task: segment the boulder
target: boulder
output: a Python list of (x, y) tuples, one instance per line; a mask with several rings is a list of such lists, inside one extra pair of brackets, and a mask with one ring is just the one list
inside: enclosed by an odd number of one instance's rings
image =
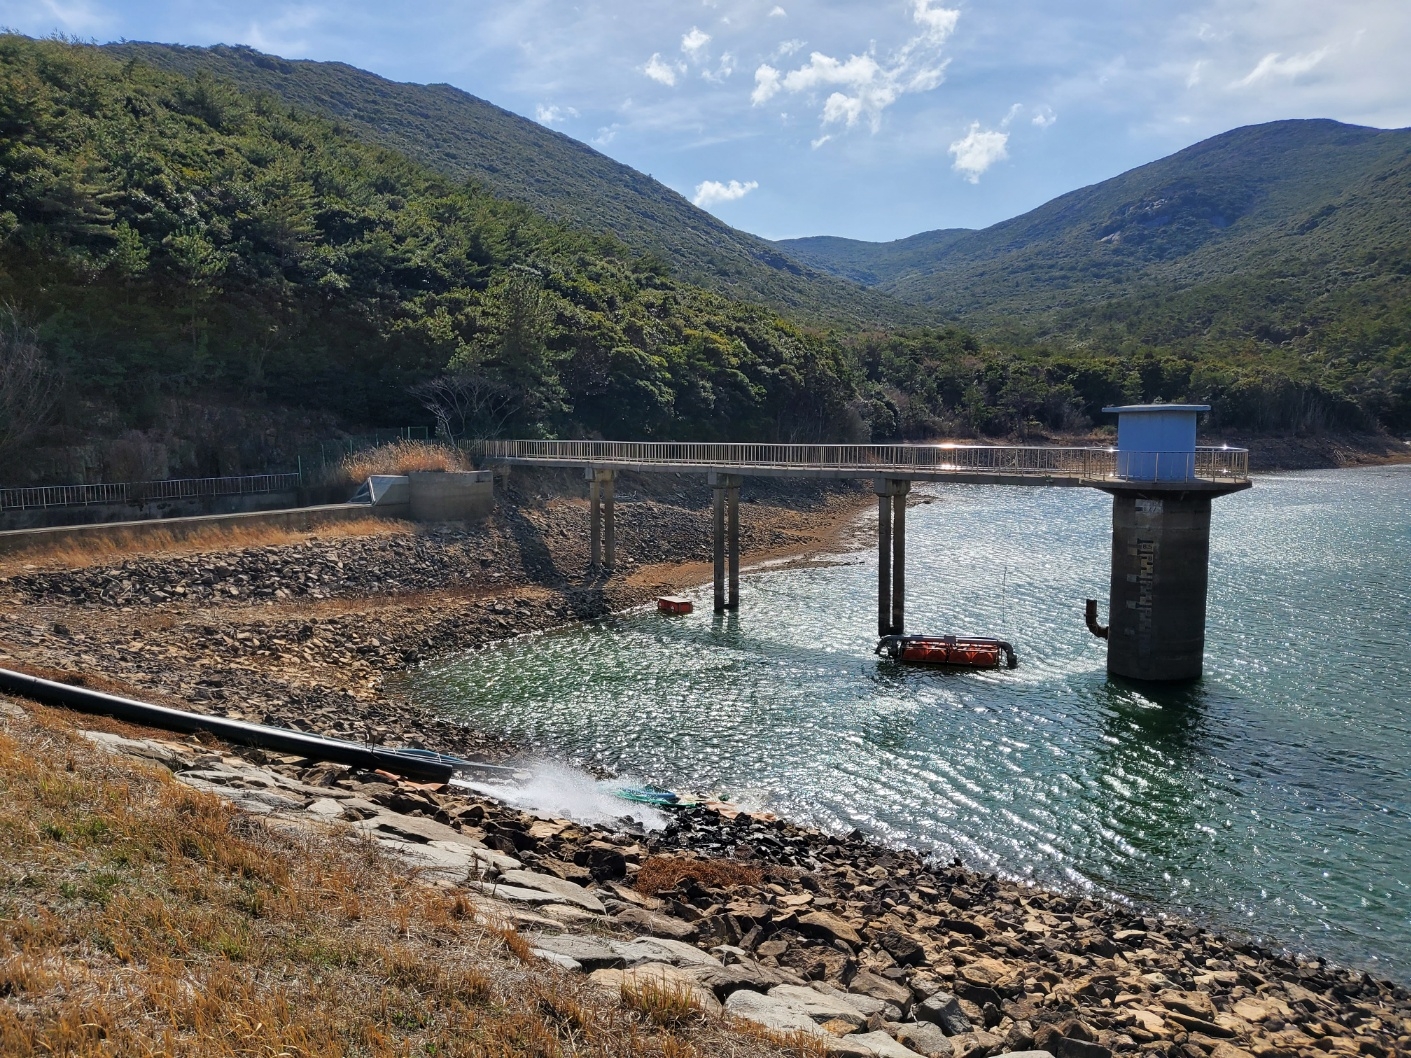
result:
[(581, 972), (584, 966), (570, 957), (557, 952), (539, 948), (531, 948), (531, 954), (540, 959), (572, 972)]
[(955, 1036), (972, 1031), (972, 1025), (960, 1006), (958, 998), (947, 992), (941, 991), (935, 993), (915, 1007), (914, 1014), (918, 1021), (926, 1021), (938, 1025), (947, 1036)]
[(925, 962), (925, 951), (915, 939), (897, 931), (891, 930), (882, 933), (877, 939), (877, 944), (891, 956), (899, 966), (918, 966)]
[(511, 869), (501, 872), (501, 878), (506, 884), (541, 890), (557, 897), (558, 901), (575, 905), (597, 914), (606, 914), (606, 909), (599, 899), (577, 884), (555, 876), (531, 871)]
[(914, 1051), (929, 1058), (953, 1058), (953, 1045), (938, 1025), (928, 1022), (917, 1022), (903, 1025), (897, 1030), (897, 1038)]
[(525, 938), (535, 949), (553, 952), (574, 960), (590, 973), (600, 969), (621, 969), (626, 965), (623, 957), (602, 941), (593, 937), (569, 934), (556, 935), (536, 934), (526, 934)]
[(684, 940), (696, 934), (696, 927), (677, 919), (638, 907), (632, 906), (621, 909), (613, 918), (616, 922), (635, 931), (654, 936)]
[(773, 986), (789, 983), (779, 972), (753, 962), (736, 962), (724, 967), (690, 966), (682, 967), (703, 985), (711, 989), (718, 998), (723, 1001), (736, 991), (743, 989), (766, 991)]
[(894, 1039), (885, 1032), (879, 1031), (854, 1034), (849, 1038), (851, 1042), (865, 1047), (880, 1058), (923, 1058), (917, 1052)]
[(950, 1040), (955, 1058), (982, 1058), (1002, 1052), (1004, 1048), (1002, 1039), (994, 1034), (981, 1030), (953, 1035)]
[(866, 995), (886, 1003), (891, 1003), (905, 1014), (911, 1007), (913, 999), (910, 989), (904, 985), (867, 971), (860, 971), (850, 980), (848, 988), (850, 992)]
[(862, 946), (862, 939), (852, 925), (840, 917), (824, 911), (815, 911), (798, 918), (798, 926), (801, 931), (817, 936), (822, 936), (830, 939), (841, 940), (854, 947)]
[(685, 942), (668, 938), (639, 938), (629, 942), (611, 940), (606, 943), (622, 958), (628, 967), (648, 963), (661, 963), (685, 967), (697, 966), (714, 969), (723, 966), (718, 959)]
[(822, 1037), (824, 1034), (814, 1019), (808, 1012), (784, 998), (746, 990), (732, 992), (725, 1002), (724, 1009), (728, 1013), (781, 1033), (804, 1032)]
[(686, 994), (706, 1014), (720, 1014), (722, 1007), (713, 994), (677, 967), (663, 963), (645, 963), (625, 970), (615, 969), (601, 969), (590, 974), (589, 981), (606, 991), (620, 995), (624, 989), (642, 989), (646, 987), (654, 987), (670, 992), (680, 992)]
[(840, 993), (825, 993), (807, 986), (779, 985), (770, 989), (769, 996), (792, 1005), (807, 1014), (816, 1023), (837, 1019), (859, 1026), (864, 1025), (869, 1015), (861, 1010)]

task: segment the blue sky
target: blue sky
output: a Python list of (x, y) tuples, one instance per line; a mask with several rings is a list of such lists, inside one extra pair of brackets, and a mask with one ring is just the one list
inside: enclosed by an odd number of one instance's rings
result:
[(288, 3), (265, 0), (0, 0), (0, 25), (37, 36), (58, 31), (85, 39), (247, 44), (288, 57), (343, 61), (397, 80), (449, 83), (571, 135), (664, 182), (739, 228), (774, 238), (822, 233), (881, 241), (940, 227), (982, 227), (1232, 127), (1282, 118), (1323, 117), (1382, 127), (1411, 127), (1411, 0), (869, 0), (477, 0), (455, 4), (398, 0)]

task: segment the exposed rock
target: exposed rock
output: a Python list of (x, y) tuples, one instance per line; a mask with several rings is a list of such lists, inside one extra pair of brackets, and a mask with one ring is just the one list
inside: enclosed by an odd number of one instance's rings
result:
[(537, 950), (553, 952), (576, 961), (584, 969), (589, 972), (601, 969), (620, 969), (625, 967), (626, 963), (622, 955), (607, 944), (593, 937), (565, 934), (560, 935), (526, 934), (524, 939)]
[(938, 1025), (925, 1021), (901, 1025), (895, 1034), (899, 1040), (914, 1051), (929, 1058), (953, 1058), (953, 1045)]
[(508, 885), (541, 890), (555, 896), (559, 901), (581, 907), (596, 914), (606, 914), (606, 909), (601, 901), (582, 887), (576, 884), (557, 877), (519, 869), (501, 871), (501, 880)]
[(820, 1036), (825, 1035), (808, 1011), (782, 997), (745, 990), (739, 990), (732, 993), (725, 1002), (724, 1008), (727, 1013), (746, 1019), (781, 1033), (800, 1031)]
[[(1003, 1051), (1003, 1042), (1001, 1038), (983, 1030), (978, 1030), (952, 1036), (950, 1040), (953, 1048), (955, 1058), (985, 1058)], [(1060, 1055), (1055, 1058), (1064, 1058)]]
[(813, 934), (843, 941), (855, 947), (860, 947), (863, 942), (855, 929), (845, 920), (828, 912), (817, 911), (801, 916), (798, 920), (798, 924), (801, 929)]
[(915, 1007), (914, 1014), (918, 1021), (927, 1021), (938, 1025), (947, 1036), (957, 1036), (972, 1031), (972, 1026), (955, 995), (942, 991), (932, 995)]
[(904, 1014), (910, 1010), (913, 999), (910, 989), (903, 985), (868, 971), (859, 971), (848, 984), (848, 991), (865, 995), (896, 1006)]
[(860, 1026), (866, 1023), (869, 1012), (861, 1011), (849, 998), (837, 993), (825, 993), (806, 986), (780, 985), (770, 988), (768, 996), (789, 1003), (806, 1013), (817, 1023), (835, 1019), (846, 1021), (855, 1026)]
[(723, 1008), (713, 994), (676, 966), (663, 963), (645, 963), (625, 970), (611, 969), (597, 970), (590, 975), (589, 981), (610, 992), (619, 994), (625, 989), (657, 988), (670, 993), (678, 992), (686, 994), (706, 1014), (718, 1014)]
[(865, 1047), (881, 1058), (922, 1058), (916, 1051), (898, 1042), (884, 1031), (873, 1031), (866, 1033), (858, 1033), (851, 1037), (851, 1042)]
[(662, 963), (685, 967), (705, 967), (713, 970), (722, 967), (720, 961), (690, 944), (668, 938), (639, 938), (630, 942), (610, 941), (610, 945), (624, 960), (627, 967), (649, 963)]
[(650, 911), (637, 907), (627, 907), (617, 912), (614, 918), (616, 922), (625, 927), (654, 936), (668, 937), (679, 940), (685, 940), (695, 935), (696, 931), (695, 927), (676, 918)]

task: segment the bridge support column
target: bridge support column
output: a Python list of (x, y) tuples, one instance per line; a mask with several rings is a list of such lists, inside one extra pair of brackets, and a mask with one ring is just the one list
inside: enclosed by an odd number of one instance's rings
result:
[[(740, 553), (738, 504), (742, 476), (711, 471), (708, 478), (713, 491), (714, 611), (738, 610), (739, 602), (739, 581)], [(728, 565), (728, 596), (726, 582)]]
[(590, 567), (594, 569), (615, 567), (615, 471), (587, 468), (584, 473), (589, 482), (590, 524)]
[(905, 574), (905, 522), (906, 500), (912, 483), (906, 479), (876, 478), (874, 482), (874, 490), (878, 497), (878, 635), (883, 636), (904, 633)]
[(1108, 673), (1142, 681), (1181, 681), (1201, 678), (1203, 668), (1212, 494), (1174, 492), (1155, 494), (1132, 490), (1111, 490), (1114, 498), (1108, 630)]

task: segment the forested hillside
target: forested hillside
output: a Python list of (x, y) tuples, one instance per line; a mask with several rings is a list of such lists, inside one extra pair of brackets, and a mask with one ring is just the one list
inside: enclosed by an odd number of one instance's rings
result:
[(679, 279), (737, 298), (768, 304), (798, 318), (850, 325), (912, 323), (936, 319), (932, 312), (856, 286), (793, 260), (768, 241), (733, 228), (649, 176), (617, 162), (586, 145), (451, 86), (398, 83), (341, 63), (286, 60), (245, 47), (200, 48), (148, 43), (122, 43), (105, 50), (190, 76), (206, 74), (248, 90), (268, 92), (303, 110), (329, 117), (364, 141), (386, 146), (455, 180), (473, 179), (497, 196), (528, 205), (542, 216), (586, 231), (610, 234), (637, 252), (657, 254)]
[(633, 253), (616, 240), (555, 225), (472, 184), (458, 184), (386, 149), (365, 144), (272, 96), (248, 96), (208, 78), (189, 79), (80, 45), (0, 37), (0, 295), (30, 322), (71, 388), (149, 424), (164, 393), (221, 393), (228, 399), (319, 407), (355, 423), (398, 424), (427, 418), (413, 387), (453, 367), (480, 380), (479, 415), (515, 432), (693, 437), (734, 436), (816, 437), (837, 428), (856, 392), (852, 366), (841, 347), (765, 310), (674, 281), (655, 257)]
[[(1064, 195), (1031, 212), (981, 231), (940, 230), (881, 245), (833, 238), (790, 240), (779, 245), (797, 257), (861, 282), (929, 304), (990, 339), (1017, 348), (1044, 348), (1068, 355), (1140, 356), (1253, 366), (1345, 399), (1344, 413), (1324, 406), (1306, 425), (1347, 424), (1353, 406), (1395, 430), (1411, 426), (1411, 130), (1374, 130), (1325, 121), (1286, 121), (1234, 130), (1105, 182)], [(1295, 425), (1272, 408), (1242, 413), (1255, 426)]]
[[(459, 182), (267, 93), (251, 93), (209, 76), (186, 77), (91, 46), (0, 35), (0, 388), (0, 460), (6, 480), (119, 474), (90, 460), (79, 470), (46, 470), (37, 450), (130, 433), (176, 453), (147, 475), (266, 469), (270, 414), (316, 429), (437, 424), (457, 436), (533, 435), (770, 440), (1031, 436), (1091, 428), (1105, 403), (1152, 399), (1209, 401), (1213, 429), (1272, 430), (1411, 428), (1405, 318), (1345, 307), (1337, 340), (1308, 355), (1305, 337), (1138, 341), (1130, 332), (1189, 309), (1156, 295), (1111, 302), (1110, 340), (995, 342), (957, 328), (821, 328), (684, 282), (651, 253), (552, 221), (473, 182)], [(199, 456), (179, 412), (207, 408), (206, 437), (250, 453), (234, 464)], [(1407, 275), (1371, 260), (1365, 276), (1392, 291)], [(1399, 185), (1389, 180), (1357, 193), (1397, 201)], [(1370, 254), (1379, 246), (1375, 230), (1352, 240)]]

